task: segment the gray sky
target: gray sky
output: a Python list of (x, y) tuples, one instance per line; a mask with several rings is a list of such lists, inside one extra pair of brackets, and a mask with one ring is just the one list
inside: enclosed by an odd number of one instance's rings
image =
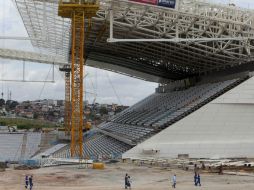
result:
[[(85, 72), (89, 74), (86, 78), (85, 84), (86, 91), (91, 92), (96, 94), (86, 94), (86, 98), (92, 102), (96, 96), (96, 102), (105, 103), (115, 103), (127, 105), (131, 105), (152, 93), (153, 93), (158, 84), (143, 81), (114, 73), (89, 67), (86, 68)], [(55, 68), (55, 83), (26, 83), (0, 82), (0, 94), (3, 90), (6, 99), (8, 90), (12, 92), (12, 99), (21, 101), (26, 100), (42, 99), (46, 98), (55, 99), (64, 99), (64, 75), (58, 71), (58, 68)], [(0, 36), (28, 36), (18, 12), (10, 0), (0, 0)], [(27, 62), (25, 63), (26, 73), (26, 80), (52, 80), (52, 65), (46, 65), (35, 63)], [(23, 75), (22, 71), (23, 65), (23, 61), (15, 61), (3, 59), (0, 59), (0, 79), (22, 79)], [(9, 48), (34, 51), (30, 43), (26, 41), (22, 41), (0, 40), (0, 48)]]
[[(131, 105), (152, 93), (153, 93), (158, 84), (143, 81), (114, 73), (93, 68), (87, 67), (86, 71), (88, 75), (85, 82), (86, 83), (85, 87), (87, 91), (97, 94), (87, 94), (86, 96), (91, 102), (96, 96), (96, 101), (102, 103), (115, 103), (127, 105)], [(12, 92), (12, 99), (19, 100), (17, 101), (40, 99), (64, 99), (64, 79), (63, 74), (58, 71), (58, 68), (55, 68), (55, 83), (26, 83), (0, 82), (0, 93), (4, 92), (6, 98), (8, 90)], [(27, 34), (17, 10), (13, 5), (11, 0), (0, 0), (0, 36), (27, 36)], [(25, 62), (26, 72), (26, 80), (52, 80), (52, 66), (35, 63)], [(22, 79), (23, 73), (22, 74), (23, 62), (21, 61), (13, 61), (4, 59), (0, 59), (0, 79)], [(30, 43), (26, 41), (22, 41), (0, 40), (0, 48), (9, 48), (33, 51), (33, 48)], [(235, 0), (231, 1), (227, 0), (212, 0), (212, 2), (226, 3), (233, 2), (238, 6), (249, 8), (254, 8), (254, 0)], [(113, 85), (110, 84), (109, 77)], [(119, 98), (116, 97), (115, 90), (117, 94)]]

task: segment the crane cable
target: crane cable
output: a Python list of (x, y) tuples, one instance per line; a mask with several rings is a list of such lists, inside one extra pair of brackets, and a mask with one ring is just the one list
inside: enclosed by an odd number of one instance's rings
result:
[(47, 79), (48, 79), (50, 72), (53, 66), (54, 68), (54, 66), (53, 64), (50, 68), (44, 81), (44, 83), (39, 95), (39, 101), (40, 99), (45, 87)]
[(123, 105), (120, 99), (120, 98), (117, 93), (114, 87), (109, 75), (108, 73), (109, 72), (103, 71), (106, 72), (106, 75), (111, 86), (114, 92), (116, 97), (117, 97), (118, 101), (120, 104), (121, 105)]

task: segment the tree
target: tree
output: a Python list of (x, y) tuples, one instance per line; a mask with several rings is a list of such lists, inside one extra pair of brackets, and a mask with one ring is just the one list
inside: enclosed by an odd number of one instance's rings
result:
[(38, 119), (39, 115), (36, 111), (33, 116), (34, 119)]
[(16, 101), (12, 101), (10, 105), (9, 106), (10, 109), (15, 109), (17, 105), (18, 105), (20, 104)]
[(117, 107), (116, 111), (115, 109), (115, 114), (119, 113), (124, 110), (122, 109), (124, 108), (119, 107)]
[(0, 99), (0, 107), (5, 105), (5, 100), (4, 99)]
[(48, 111), (48, 115), (54, 117), (54, 111)]
[(7, 100), (6, 102), (6, 106), (8, 106), (9, 107), (12, 101), (13, 100)]
[(17, 101), (7, 100), (6, 103), (6, 110), (9, 110), (7, 111), (15, 109), (16, 107), (19, 103)]
[(101, 107), (99, 113), (102, 115), (104, 115), (108, 114), (108, 111), (106, 107)]

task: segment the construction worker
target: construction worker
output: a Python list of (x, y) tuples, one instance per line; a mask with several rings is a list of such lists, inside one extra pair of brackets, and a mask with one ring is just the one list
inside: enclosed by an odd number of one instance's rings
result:
[(129, 189), (131, 189), (131, 181), (130, 177), (126, 172), (125, 179), (125, 188), (126, 190), (129, 186)]
[(194, 178), (194, 185), (197, 186), (197, 173), (195, 171)]
[(27, 190), (29, 182), (28, 177), (28, 175), (26, 175), (25, 178), (25, 187)]
[(125, 179), (125, 189), (127, 189), (128, 185), (128, 174), (126, 172)]
[(29, 184), (30, 190), (32, 190), (33, 186), (33, 177), (32, 174), (29, 178)]
[(172, 187), (175, 188), (176, 188), (176, 174), (174, 174), (174, 176), (172, 178)]
[(127, 186), (128, 184), (129, 189), (131, 189), (131, 181), (132, 183), (130, 176), (128, 174)]
[(197, 177), (197, 185), (201, 186), (201, 181), (200, 174), (198, 174)]

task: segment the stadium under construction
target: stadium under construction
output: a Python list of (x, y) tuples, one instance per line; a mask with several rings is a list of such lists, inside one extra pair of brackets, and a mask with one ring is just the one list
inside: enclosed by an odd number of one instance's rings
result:
[[(70, 143), (56, 145), (36, 155), (39, 149), (40, 142), (44, 137), (36, 137), (40, 134), (16, 134), (12, 142), (4, 147), (11, 146), (16, 155), (8, 155), (8, 160), (15, 161), (22, 159), (39, 159), (43, 157), (51, 158), (49, 165), (65, 162), (69, 159), (74, 162), (81, 158), (94, 160), (121, 159), (165, 159), (182, 157), (193, 158), (254, 158), (254, 125), (254, 63), (254, 10), (240, 8), (232, 4), (228, 5), (212, 4), (207, 1), (185, 0), (174, 1), (112, 0), (88, 1), (62, 0), (13, 0), (20, 14), (32, 44), (39, 52), (29, 52), (7, 49), (0, 49), (0, 57), (8, 59), (21, 60), (27, 60), (41, 63), (54, 64), (61, 66), (66, 75), (66, 115), (65, 119), (66, 129), (65, 135), (71, 139)], [(154, 93), (125, 110), (83, 134), (81, 129), (83, 125), (83, 65), (104, 69), (144, 80), (159, 83)], [(35, 146), (24, 152), (19, 145), (25, 140), (29, 148), (29, 141)], [(0, 140), (7, 138), (6, 134), (1, 134)]]

